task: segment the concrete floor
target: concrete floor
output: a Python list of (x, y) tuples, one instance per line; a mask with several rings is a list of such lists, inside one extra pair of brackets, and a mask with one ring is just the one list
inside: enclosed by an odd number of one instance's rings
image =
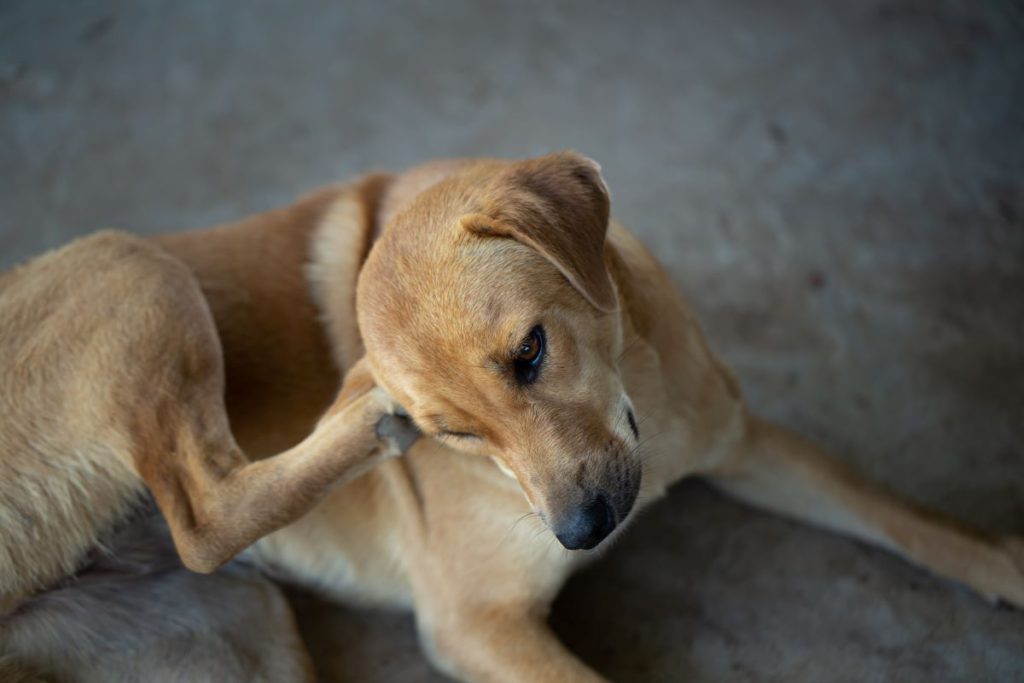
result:
[[(906, 494), (995, 531), (1024, 531), (1024, 18), (1020, 3), (931, 1), (631, 2), (235, 3), (230, 11), (204, 0), (66, 3), (6, 0), (0, 14), (0, 268), (99, 227), (115, 226), (147, 233), (208, 224), (280, 204), (319, 184), (377, 167), (395, 169), (438, 155), (524, 155), (575, 147), (603, 163), (617, 214), (655, 248), (701, 314), (713, 344), (736, 370), (755, 409), (803, 431)], [(555, 607), (552, 623), (572, 648), (607, 676), (619, 681), (1024, 681), (1024, 613), (990, 607), (971, 594), (873, 549), (740, 508), (701, 485), (678, 486), (602, 562), (572, 581)], [(325, 680), (436, 680), (419, 654), (409, 616), (352, 611), (298, 595), (302, 624)]]

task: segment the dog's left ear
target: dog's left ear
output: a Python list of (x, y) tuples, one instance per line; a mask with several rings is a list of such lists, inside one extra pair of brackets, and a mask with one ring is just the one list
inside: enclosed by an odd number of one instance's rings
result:
[(463, 228), (478, 235), (512, 238), (534, 249), (550, 261), (589, 302), (602, 312), (611, 312), (617, 308), (616, 294), (604, 261), (604, 248), (610, 213), (610, 202), (607, 188), (600, 174), (600, 167), (593, 160), (572, 152), (560, 152), (512, 164), (501, 177), (496, 192), (491, 192), (478, 213), (466, 215), (461, 220)]

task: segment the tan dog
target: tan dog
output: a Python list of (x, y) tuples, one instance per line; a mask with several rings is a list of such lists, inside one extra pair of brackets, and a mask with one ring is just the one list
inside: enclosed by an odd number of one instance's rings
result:
[[(567, 152), (520, 162), (486, 161), (439, 162), (397, 176), (377, 175), (315, 195), (290, 208), (217, 229), (162, 237), (157, 243), (192, 268), (213, 315), (225, 357), (227, 409), (233, 434), (247, 455), (271, 456), (304, 439), (336, 394), (340, 372), (365, 372), (364, 354), (374, 378), (434, 439), (421, 439), (406, 456), (387, 462), (329, 495), (303, 518), (258, 542), (253, 554), (267, 570), (336, 596), (414, 608), (427, 651), (442, 669), (463, 680), (598, 680), (596, 675), (560, 645), (544, 623), (547, 607), (571, 571), (596, 555), (592, 549), (681, 477), (702, 474), (742, 500), (881, 545), (943, 575), (966, 583), (986, 597), (1024, 606), (1024, 553), (1019, 539), (990, 539), (906, 504), (864, 481), (795, 435), (748, 415), (735, 380), (707, 347), (691, 312), (649, 253), (609, 217), (608, 196), (595, 163)], [(518, 520), (533, 510), (555, 537)]]

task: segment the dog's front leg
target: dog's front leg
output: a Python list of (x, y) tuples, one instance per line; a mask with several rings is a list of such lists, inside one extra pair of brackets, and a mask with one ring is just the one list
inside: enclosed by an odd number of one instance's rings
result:
[(992, 538), (943, 516), (898, 498), (880, 486), (867, 480), (794, 433), (756, 418), (749, 418), (746, 435), (736, 453), (711, 475), (712, 481), (729, 493), (751, 504), (884, 547), (938, 574), (964, 583), (991, 601), (1002, 600), (1024, 609), (1024, 538)]
[(459, 453), (429, 438), (419, 440), (408, 456), (377, 470), (390, 493), (389, 509), (397, 515), (398, 543), (424, 650), (437, 667), (456, 679), (469, 682), (535, 683), (594, 682), (603, 680), (562, 644), (545, 622), (550, 601), (571, 571), (572, 559), (537, 518), (531, 518), (529, 505), (521, 492), (493, 463)]
[(422, 641), (428, 654), (436, 666), (452, 677), (470, 683), (563, 683), (568, 681), (597, 683), (604, 680), (565, 648), (545, 622), (543, 615), (533, 613), (526, 605), (510, 604), (481, 604), (447, 605), (417, 598), (417, 615)]

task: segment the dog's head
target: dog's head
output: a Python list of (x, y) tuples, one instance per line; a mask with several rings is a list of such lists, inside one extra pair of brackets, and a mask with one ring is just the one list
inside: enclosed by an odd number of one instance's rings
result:
[(360, 274), (357, 302), (359, 322), (369, 360), (379, 383), (406, 408), (422, 430), (459, 450), (491, 456), (518, 481), (532, 505), (566, 548), (583, 550), (596, 546), (629, 514), (636, 498), (641, 478), (636, 420), (617, 368), (623, 340), (616, 291), (606, 267), (604, 249), (609, 217), (609, 196), (595, 162), (570, 152), (517, 162), (483, 162), (466, 167), (416, 196), (393, 216)]

